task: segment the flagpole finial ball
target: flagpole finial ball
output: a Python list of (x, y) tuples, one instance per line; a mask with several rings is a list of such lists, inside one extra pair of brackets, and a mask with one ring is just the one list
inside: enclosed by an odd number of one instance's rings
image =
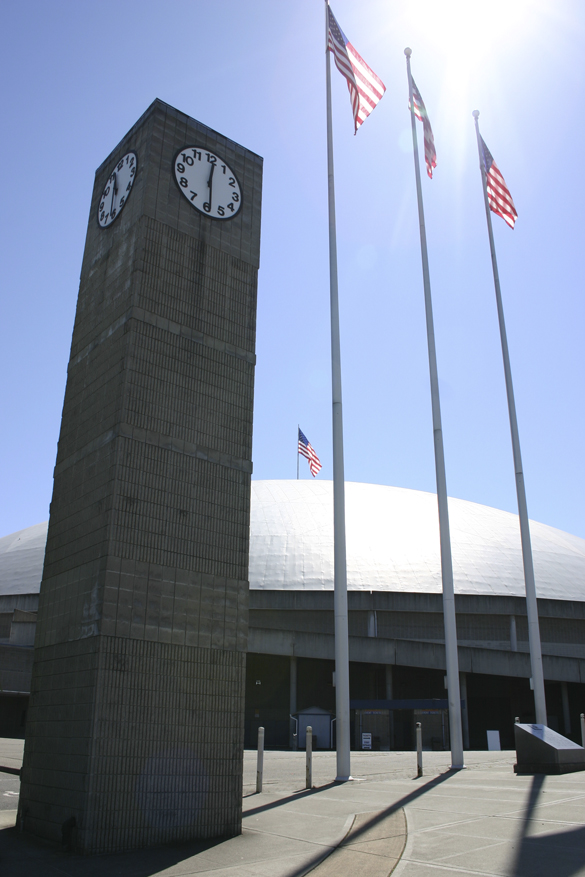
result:
[(480, 114), (478, 110), (474, 110), (472, 113), (472, 116), (477, 120)]
[(406, 49), (405, 47), (404, 53), (407, 58), (410, 58), (412, 54), (412, 50), (408, 47)]

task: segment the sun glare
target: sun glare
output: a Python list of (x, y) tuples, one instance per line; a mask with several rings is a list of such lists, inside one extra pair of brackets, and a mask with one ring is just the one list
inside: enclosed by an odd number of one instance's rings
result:
[(496, 96), (506, 88), (505, 76), (510, 67), (504, 60), (515, 61), (527, 51), (531, 51), (545, 38), (547, 26), (554, 14), (553, 0), (494, 0), (488, 5), (477, 0), (410, 0), (397, 6), (398, 11), (390, 12), (388, 3), (379, 6), (380, 11), (384, 8), (389, 29), (413, 49), (413, 69), (418, 72), (422, 66), (439, 78), (439, 105), (435, 104), (435, 119), (443, 119), (464, 150), (465, 131), (469, 126), (469, 118), (461, 114), (461, 107), (468, 107), (470, 115), (480, 94), (486, 95), (486, 87)]
[(492, 0), (489, 6), (476, 0), (441, 0), (437, 3), (430, 0), (416, 0), (409, 4), (404, 16), (406, 24), (410, 24), (439, 50), (467, 62), (485, 63), (486, 57), (498, 52), (500, 47), (510, 48), (514, 38), (523, 39), (532, 28), (532, 12), (541, 5), (533, 0)]
[(425, 49), (431, 48), (436, 52), (473, 68), (506, 51), (510, 51), (530, 38), (542, 20), (542, 13), (551, 8), (552, 0), (494, 0), (488, 5), (477, 0), (409, 0), (395, 6), (385, 2), (378, 7), (386, 19), (389, 12), (394, 21), (392, 25), (394, 31), (397, 25), (410, 45), (417, 42), (425, 44)]

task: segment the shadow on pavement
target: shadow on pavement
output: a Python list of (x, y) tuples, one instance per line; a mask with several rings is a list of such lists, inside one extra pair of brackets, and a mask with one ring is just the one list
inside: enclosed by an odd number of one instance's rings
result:
[(526, 811), (523, 822), (520, 845), (512, 874), (517, 877), (549, 877), (553, 874), (557, 877), (568, 877), (581, 873), (585, 863), (585, 828), (581, 827), (572, 830), (544, 835), (528, 835), (534, 818), (539, 797), (545, 783), (546, 775), (535, 775), (533, 779)]
[[(454, 775), (457, 771), (449, 770), (425, 783), (387, 808), (381, 811), (365, 822), (357, 829), (352, 832), (352, 843), (358, 842), (360, 836), (364, 834), (391, 815), (443, 783)], [(334, 850), (330, 850), (325, 854), (316, 855), (311, 861), (305, 863), (296, 871), (290, 872), (289, 877), (300, 877), (322, 862)], [(314, 791), (322, 791), (336, 784), (330, 784), (328, 786), (322, 787)]]
[[(202, 852), (225, 842), (226, 838), (156, 847), (136, 851), (88, 857), (66, 852), (55, 846), (46, 844), (27, 834), (22, 835), (14, 828), (0, 830), (0, 874), (5, 877), (58, 877), (111, 877), (150, 877)], [(448, 771), (418, 787), (409, 794), (377, 814), (361, 826), (352, 836), (354, 840), (390, 815), (433, 789), (451, 777), (454, 772)], [(276, 808), (290, 802), (328, 791), (337, 786), (335, 782), (320, 787), (303, 791), (247, 811), (246, 816)], [(305, 861), (298, 871), (290, 873), (290, 877), (301, 876), (321, 862), (332, 850), (319, 853), (309, 862)], [(565, 872), (557, 871), (558, 877), (564, 877)]]
[[(299, 800), (322, 792), (335, 787), (339, 784), (332, 782), (323, 786), (315, 787), (311, 789), (301, 790), (290, 795), (285, 798), (279, 798), (272, 802), (264, 804), (252, 809), (246, 810), (242, 813), (244, 817), (257, 814), (271, 809), (279, 807), (294, 800)], [(246, 799), (252, 797), (247, 795)]]
[(176, 844), (116, 854), (93, 856), (83, 856), (65, 851), (56, 846), (44, 843), (28, 835), (22, 835), (14, 828), (0, 830), (0, 874), (5, 877), (80, 877), (149, 877), (171, 867), (176, 864), (224, 842), (225, 838), (214, 839), (210, 841)]

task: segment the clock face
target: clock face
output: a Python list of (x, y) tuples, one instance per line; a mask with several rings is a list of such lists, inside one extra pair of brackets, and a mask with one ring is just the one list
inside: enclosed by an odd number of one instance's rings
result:
[(133, 152), (129, 152), (117, 163), (109, 177), (98, 205), (98, 224), (103, 228), (110, 226), (121, 212), (127, 201), (134, 183), (137, 167), (137, 155)]
[(174, 172), (176, 181), (182, 193), (196, 210), (216, 220), (225, 220), (233, 218), (241, 208), (242, 200), (241, 189), (235, 174), (221, 157), (200, 146), (185, 146), (176, 156), (174, 162)]

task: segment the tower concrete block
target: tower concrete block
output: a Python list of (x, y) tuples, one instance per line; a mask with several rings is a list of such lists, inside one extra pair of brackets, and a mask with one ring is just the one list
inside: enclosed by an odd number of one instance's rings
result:
[[(168, 841), (234, 835), (241, 829), (245, 651), (248, 627), (248, 555), (257, 278), (259, 261), (262, 158), (160, 101), (156, 100), (96, 172), (83, 261), (56, 464), (39, 610), (18, 819), (24, 830), (87, 853), (101, 853)], [(187, 145), (197, 145), (222, 158), (237, 177), (242, 195), (241, 209), (228, 220), (214, 219), (193, 208), (174, 179), (175, 156)], [(114, 221), (104, 229), (98, 222), (98, 206), (113, 171), (130, 151), (138, 159), (132, 188)]]

